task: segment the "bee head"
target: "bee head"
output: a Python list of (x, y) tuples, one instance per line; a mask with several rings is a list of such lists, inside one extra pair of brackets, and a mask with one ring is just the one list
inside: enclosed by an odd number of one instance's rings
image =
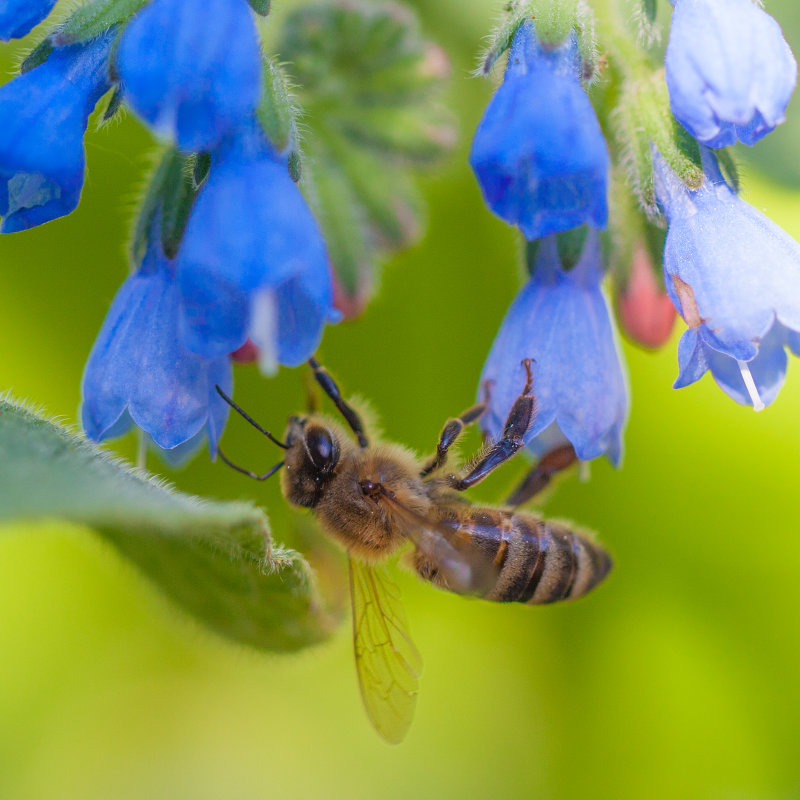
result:
[(285, 468), (282, 472), (281, 483), (284, 494), (289, 502), (295, 505), (312, 508), (317, 505), (326, 487), (335, 474), (341, 451), (337, 434), (321, 421), (311, 418), (292, 416), (289, 420), (285, 439), (288, 446), (286, 453)]

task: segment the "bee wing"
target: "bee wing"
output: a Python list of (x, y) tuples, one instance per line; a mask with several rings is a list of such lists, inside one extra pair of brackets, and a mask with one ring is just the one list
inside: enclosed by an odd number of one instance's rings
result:
[(413, 717), (422, 665), (421, 658), (408, 632), (408, 624), (401, 604), (399, 591), (384, 573), (363, 562), (349, 559), (352, 603), (354, 648), (356, 666), (362, 698), (369, 718), (378, 733), (389, 743), (399, 743), (405, 737)]
[(483, 594), (495, 585), (497, 578), (495, 568), (476, 552), (468, 549), (458, 549), (451, 544), (451, 538), (457, 534), (459, 527), (458, 521), (449, 522), (442, 519), (432, 519), (405, 505), (392, 492), (384, 492), (384, 498), (401, 517), (405, 517), (409, 524), (406, 534), (415, 547), (429, 557), (438, 567), (449, 589), (460, 594)]

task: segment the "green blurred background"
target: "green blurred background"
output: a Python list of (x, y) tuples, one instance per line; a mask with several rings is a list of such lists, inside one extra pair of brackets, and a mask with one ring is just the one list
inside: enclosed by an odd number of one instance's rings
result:
[[(595, 463), (588, 484), (568, 475), (546, 499), (546, 514), (570, 518), (598, 531), (616, 557), (616, 571), (603, 587), (579, 604), (540, 608), (496, 606), (440, 593), (398, 570), (412, 629), (426, 664), (416, 719), (405, 744), (393, 749), (380, 742), (361, 711), (347, 623), (324, 645), (290, 657), (258, 655), (219, 640), (175, 609), (133, 569), (88, 531), (52, 524), (4, 530), (0, 543), (0, 798), (404, 798), (409, 797), (800, 798), (800, 580), (800, 527), (797, 514), (800, 447), (800, 369), (793, 363), (786, 387), (772, 408), (758, 415), (733, 403), (707, 378), (689, 389), (673, 392), (677, 336), (657, 355), (626, 346), (633, 402), (622, 470)], [(518, 284), (514, 233), (485, 210), (465, 160), (469, 139), (490, 93), (489, 83), (469, 78), (478, 48), (500, 5), (479, 0), (416, 0), (425, 31), (444, 46), (453, 61), (452, 89), (446, 99), (460, 119), (460, 146), (443, 170), (422, 181), (431, 212), (427, 235), (419, 246), (393, 259), (384, 271), (380, 293), (361, 319), (329, 329), (320, 355), (345, 389), (371, 399), (387, 435), (425, 453), (433, 447), (442, 421), (471, 402), (485, 354)], [(127, 271), (124, 249), (133, 202), (148, 162), (150, 138), (131, 117), (87, 137), (89, 173), (79, 212), (34, 231), (1, 238), (0, 387), (75, 422), (82, 367), (109, 303)], [(800, 238), (800, 191), (789, 183), (800, 176), (800, 101), (794, 100), (794, 119), (758, 147), (744, 168), (746, 198)], [(203, 456), (170, 477), (185, 491), (223, 498), (252, 497), (268, 509), (276, 538), (292, 542), (292, 524), (276, 485), (254, 485)], [(275, 429), (303, 402), (302, 371), (285, 370), (269, 382), (247, 366), (236, 373), (236, 399)], [(231, 419), (224, 443), (239, 462), (260, 469), (274, 456), (243, 422)], [(795, 52), (800, 52), (800, 10), (794, 0), (773, 0), (767, 7), (782, 23)], [(525, 468), (521, 458), (473, 492), (478, 499), (497, 501)], [(21, 48), (10, 45), (2, 53), (8, 75)], [(131, 436), (113, 448), (131, 458), (136, 444)], [(273, 24), (293, 4), (276, 0)]]

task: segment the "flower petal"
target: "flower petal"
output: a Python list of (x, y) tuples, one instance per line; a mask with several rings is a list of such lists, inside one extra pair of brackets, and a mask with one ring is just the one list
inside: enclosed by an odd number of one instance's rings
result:
[(224, 134), (251, 114), (259, 100), (261, 83), (261, 60), (257, 31), (247, 0), (207, 0), (200, 5), (194, 0), (152, 0), (127, 26), (120, 40), (117, 62), (127, 101), (158, 132), (174, 140), (186, 152), (206, 150), (218, 143)]
[(17, 77), (0, 89), (0, 214), (4, 218), (0, 232), (9, 233), (30, 228), (69, 213), (77, 206), (83, 185), (84, 163), (83, 137), (90, 114), (98, 100), (110, 87), (107, 59), (114, 33), (109, 32), (85, 44), (57, 48), (43, 64)]

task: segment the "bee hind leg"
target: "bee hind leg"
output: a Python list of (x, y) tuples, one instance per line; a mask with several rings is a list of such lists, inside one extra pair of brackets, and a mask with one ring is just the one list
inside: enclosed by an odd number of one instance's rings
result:
[(554, 476), (569, 467), (577, 460), (577, 456), (572, 445), (562, 445), (546, 453), (530, 471), (508, 499), (507, 504), (511, 506), (518, 506), (527, 502), (548, 486)]

